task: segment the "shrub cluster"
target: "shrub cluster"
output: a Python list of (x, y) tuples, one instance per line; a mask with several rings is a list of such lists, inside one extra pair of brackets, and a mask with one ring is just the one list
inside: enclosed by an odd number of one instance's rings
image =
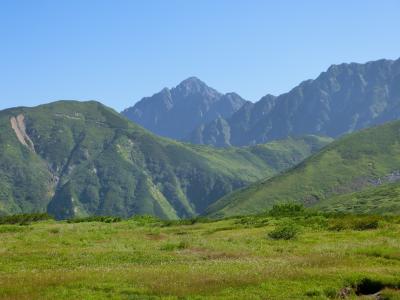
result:
[(285, 223), (287, 224), (281, 224), (277, 226), (274, 230), (268, 233), (268, 235), (271, 239), (278, 240), (290, 240), (296, 238), (299, 232), (299, 228), (294, 224), (290, 223)]
[(379, 222), (383, 217), (375, 216), (346, 215), (341, 217), (332, 218), (330, 222), (329, 229), (334, 231), (349, 230), (360, 230), (360, 231), (364, 230), (377, 229), (379, 226)]
[(75, 223), (90, 222), (94, 222), (113, 223), (119, 222), (123, 219), (119, 217), (107, 216), (89, 216), (91, 217), (75, 218), (67, 220), (68, 223)]
[(31, 223), (32, 222), (44, 221), (45, 220), (53, 219), (51, 216), (46, 213), (33, 213), (31, 214), (21, 214), (6, 216), (0, 216), (0, 225), (5, 224), (13, 224), (26, 225)]
[(170, 220), (166, 220), (162, 221), (162, 226), (165, 227), (171, 226), (188, 225), (193, 225), (197, 223), (207, 223), (212, 222), (212, 221), (206, 218), (201, 217), (198, 217), (194, 218), (186, 219)]

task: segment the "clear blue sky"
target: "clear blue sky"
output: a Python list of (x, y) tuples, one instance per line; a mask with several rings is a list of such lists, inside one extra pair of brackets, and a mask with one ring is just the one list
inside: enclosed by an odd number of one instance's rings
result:
[(287, 91), (303, 80), (315, 77), (331, 64), (345, 62), (362, 62), (383, 58), (400, 58), (400, 0), (293, 1), (219, 0), (144, 1), (58, 0), (45, 1), (37, 0), (0, 0), (0, 109), (13, 106), (25, 105), (29, 106), (61, 99), (98, 100), (118, 110), (132, 105), (142, 97), (151, 95), (164, 87), (171, 87), (190, 76), (196, 76), (221, 92), (235, 91), (247, 99), (255, 101), (267, 93), (278, 94)]

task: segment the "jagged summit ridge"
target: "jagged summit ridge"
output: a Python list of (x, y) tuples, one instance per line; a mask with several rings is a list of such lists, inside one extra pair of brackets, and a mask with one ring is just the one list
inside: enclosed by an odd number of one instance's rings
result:
[[(266, 96), (256, 103), (244, 105), (237, 111), (225, 120), (224, 132), (219, 131), (215, 122), (210, 123), (195, 130), (188, 140), (193, 143), (204, 143), (219, 146), (226, 146), (233, 145), (240, 146), (261, 143), (290, 136), (297, 136), (307, 134), (327, 135), (335, 138), (347, 133), (400, 118), (400, 59), (396, 60), (380, 60), (368, 62), (364, 64), (356, 63), (333, 65), (319, 75), (316, 79), (304, 81), (288, 92), (276, 97)], [(225, 144), (215, 144), (216, 136), (220, 136), (229, 131), (229, 138), (224, 136)]]
[(219, 117), (227, 118), (240, 108), (246, 101), (237, 94), (233, 93), (223, 94), (208, 86), (202, 81), (196, 77), (189, 77), (173, 88), (166, 88), (150, 97), (146, 97), (142, 99), (133, 106), (123, 111), (122, 114), (131, 120), (159, 135), (176, 139), (181, 140), (185, 138), (196, 128), (201, 125), (212, 121)]

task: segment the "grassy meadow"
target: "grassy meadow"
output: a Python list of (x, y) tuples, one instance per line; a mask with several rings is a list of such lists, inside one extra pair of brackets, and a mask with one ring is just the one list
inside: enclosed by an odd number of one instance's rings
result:
[(400, 299), (400, 217), (357, 216), (351, 215), (328, 215), (273, 209), (270, 213), (256, 216), (231, 218), (217, 221), (201, 220), (163, 221), (146, 216), (122, 220), (118, 218), (100, 218), (78, 219), (70, 221), (38, 220), (6, 221), (0, 223), (0, 299), (340, 299)]

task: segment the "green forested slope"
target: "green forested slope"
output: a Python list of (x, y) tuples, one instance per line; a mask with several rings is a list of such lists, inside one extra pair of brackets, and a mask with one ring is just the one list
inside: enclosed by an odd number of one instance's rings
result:
[(41, 211), (46, 211), (60, 218), (89, 215), (110, 215), (129, 216), (135, 214), (152, 214), (164, 218), (186, 217), (201, 213), (217, 199), (234, 190), (265, 176), (270, 176), (297, 163), (326, 144), (330, 140), (311, 136), (300, 139), (290, 139), (265, 145), (243, 148), (214, 149), (209, 147), (193, 146), (157, 137), (97, 102), (60, 101), (32, 108), (17, 108), (0, 111), (0, 214)]
[(367, 188), (361, 191), (360, 191), (334, 196), (322, 201), (315, 206), (317, 209), (329, 212), (351, 213), (362, 214), (398, 214), (400, 211), (400, 182), (395, 182)]
[[(380, 213), (391, 211), (393, 213), (400, 213), (400, 207), (397, 202), (399, 198), (386, 196), (385, 204), (373, 205), (372, 194), (368, 196), (369, 200), (355, 210), (351, 208), (350, 202), (354, 201), (353, 192), (358, 192), (380, 186), (390, 182), (396, 182), (400, 180), (400, 122), (396, 121), (380, 126), (364, 130), (344, 137), (334, 142), (297, 166), (276, 177), (260, 181), (247, 187), (222, 198), (208, 209), (209, 214), (215, 216), (225, 216), (260, 212), (278, 202), (301, 202), (308, 206), (321, 205), (324, 209), (331, 210), (338, 205), (343, 207), (339, 210), (345, 211), (344, 207), (348, 206), (347, 210), (359, 212)], [(391, 188), (386, 187), (386, 191)], [(387, 201), (391, 201), (390, 205)]]

